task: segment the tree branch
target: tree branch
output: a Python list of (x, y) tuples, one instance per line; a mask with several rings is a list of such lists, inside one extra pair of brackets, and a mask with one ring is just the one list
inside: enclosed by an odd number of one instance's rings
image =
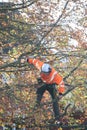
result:
[(72, 72), (73, 74), (75, 70), (77, 70), (80, 65), (83, 61), (83, 59), (81, 59), (77, 66), (72, 69), (67, 76), (65, 76), (63, 80), (65, 81), (70, 75), (71, 77)]

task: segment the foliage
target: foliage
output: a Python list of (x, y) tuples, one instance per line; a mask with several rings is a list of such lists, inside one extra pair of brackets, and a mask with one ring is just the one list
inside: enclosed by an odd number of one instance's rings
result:
[[(31, 127), (31, 129), (36, 126), (35, 130), (41, 127), (45, 130), (46, 125), (49, 130), (50, 126), (49, 120), (54, 119), (52, 107), (52, 102), (50, 96), (46, 91), (43, 98), (41, 107), (34, 111), (35, 102), (36, 98), (36, 89), (38, 86), (36, 79), (39, 75), (38, 71), (30, 65), (25, 62), (27, 57), (29, 56), (33, 57), (37, 57), (43, 61), (45, 61), (49, 63), (56, 68), (57, 71), (64, 77), (66, 86), (66, 93), (64, 94), (62, 99), (58, 100), (61, 115), (65, 111), (65, 107), (70, 103), (71, 105), (67, 110), (67, 114), (60, 118), (61, 122), (68, 127), (73, 125), (87, 124), (87, 91), (86, 93), (87, 87), (87, 67), (86, 60), (87, 62), (86, 55), (87, 53), (86, 48), (86, 44), (80, 36), (84, 33), (80, 30), (74, 31), (65, 29), (62, 24), (62, 21), (66, 19), (70, 12), (67, 13), (67, 7), (70, 1), (67, 1), (65, 5), (61, 11), (61, 15), (58, 16), (56, 21), (52, 14), (54, 10), (59, 7), (61, 1), (57, 1), (57, 5), (51, 1), (46, 1), (42, 2), (37, 0), (31, 2), (27, 1), (23, 1), (25, 2), (20, 4), (14, 2), (10, 7), (5, 5), (1, 7), (0, 20), (1, 20), (0, 25), (0, 125), (4, 123), (11, 126), (16, 123), (18, 128), (26, 124), (27, 127)], [(76, 39), (79, 43), (77, 47), (69, 44), (68, 45), (69, 37), (74, 37), (72, 38)], [(68, 128), (62, 128), (54, 127), (57, 129), (68, 130)]]

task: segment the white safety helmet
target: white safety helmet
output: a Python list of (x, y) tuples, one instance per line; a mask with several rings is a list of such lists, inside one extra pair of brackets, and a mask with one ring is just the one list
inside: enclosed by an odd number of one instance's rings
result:
[(52, 72), (51, 71), (51, 68), (49, 64), (45, 63), (42, 65), (41, 72), (48, 73)]

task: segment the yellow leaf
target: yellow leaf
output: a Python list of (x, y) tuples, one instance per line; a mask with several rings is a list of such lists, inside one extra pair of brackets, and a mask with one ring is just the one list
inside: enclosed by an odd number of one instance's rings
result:
[(58, 130), (62, 130), (61, 126)]

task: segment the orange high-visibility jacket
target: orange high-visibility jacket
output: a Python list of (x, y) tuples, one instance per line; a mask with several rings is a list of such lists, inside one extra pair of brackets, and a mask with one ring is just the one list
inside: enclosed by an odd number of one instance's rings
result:
[(29, 58), (28, 61), (29, 63), (34, 65), (41, 73), (40, 74), (41, 78), (43, 81), (44, 82), (47, 84), (55, 84), (59, 85), (59, 90), (58, 88), (59, 93), (64, 93), (65, 89), (65, 88), (62, 76), (59, 75), (55, 69), (51, 67), (52, 69), (52, 71), (48, 74), (44, 74), (46, 73), (41, 72), (42, 65), (45, 63), (37, 59), (35, 59)]

